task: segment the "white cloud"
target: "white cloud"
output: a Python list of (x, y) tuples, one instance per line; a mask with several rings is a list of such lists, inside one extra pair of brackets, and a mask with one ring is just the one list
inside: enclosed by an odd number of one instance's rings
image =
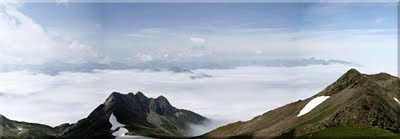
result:
[(57, 0), (57, 3), (60, 4), (65, 5), (63, 6), (69, 7), (69, 4), (72, 2), (69, 0)]
[(137, 59), (141, 62), (146, 62), (154, 60), (153, 59), (153, 57), (147, 54), (143, 54), (139, 53), (140, 54), (135, 55), (135, 59)]
[[(282, 67), (241, 67), (234, 69), (201, 69), (192, 71), (196, 73), (202, 73), (213, 76), (212, 78), (204, 78), (194, 80), (190, 78), (194, 74), (188, 73), (159, 72), (136, 70), (97, 70), (91, 73), (79, 73), (63, 72), (54, 76), (24, 71), (19, 71), (0, 73), (0, 106), (9, 106), (0, 108), (0, 113), (11, 119), (48, 124), (55, 126), (65, 122), (73, 123), (80, 119), (85, 117), (100, 104), (104, 102), (110, 93), (116, 91), (124, 93), (141, 91), (150, 97), (156, 97), (160, 95), (167, 97), (174, 106), (199, 113), (216, 121), (206, 125), (193, 125), (193, 134), (199, 134), (226, 123), (238, 120), (247, 120), (255, 116), (288, 103), (309, 97), (317, 93), (327, 86), (352, 67), (344, 65), (316, 65), (312, 66), (286, 68)], [(371, 67), (357, 67), (362, 73), (375, 73), (380, 71), (370, 71)]]
[(153, 38), (153, 36), (148, 34), (133, 33), (129, 34), (126, 35), (129, 37), (140, 39)]
[(205, 43), (207, 41), (203, 38), (197, 37), (192, 37), (188, 38), (191, 39), (189, 40), (196, 44), (200, 45)]
[(98, 62), (98, 63), (103, 64), (110, 64), (112, 60), (110, 57), (105, 57), (99, 61)]
[(72, 1), (68, 0), (57, 0), (57, 3), (62, 3), (60, 4), (69, 3)]
[(78, 63), (97, 59), (99, 53), (92, 47), (84, 44), (77, 40), (68, 40), (56, 32), (47, 30), (35, 21), (18, 10), (17, 4), (9, 3), (0, 3), (0, 64), (41, 64), (56, 61), (62, 61), (74, 63)]
[(217, 70), (200, 69), (192, 72), (199, 73), (204, 73), (215, 77), (192, 80), (189, 73), (158, 72), (135, 70), (99, 70), (92, 73), (74, 73), (66, 72), (53, 76), (22, 71), (0, 73), (0, 90), (3, 94), (0, 98), (0, 105), (9, 107), (0, 107), (1, 113), (12, 119), (56, 125), (66, 122), (74, 122), (85, 117), (108, 97), (111, 92), (116, 91), (126, 93), (140, 91), (151, 97), (156, 97), (160, 95), (166, 96), (175, 107), (192, 110), (213, 119), (226, 119), (225, 123), (236, 120), (246, 120), (255, 116), (282, 105), (314, 95), (336, 79), (343, 73), (350, 68), (342, 65), (331, 65), (329, 66), (315, 66), (284, 68), (250, 67), (243, 67), (235, 69)]
[[(208, 32), (197, 32), (196, 35), (188, 35), (185, 30), (173, 29), (148, 29), (149, 31), (138, 31), (133, 33), (143, 35), (147, 35), (151, 32), (152, 38), (149, 38), (131, 41), (118, 39), (111, 36), (110, 40), (117, 39), (107, 44), (107, 47), (113, 48), (116, 53), (112, 55), (120, 55), (128, 51), (135, 53), (139, 52), (151, 54), (153, 59), (166, 59), (163, 55), (168, 53), (170, 59), (178, 57), (189, 58), (203, 56), (214, 55), (218, 57), (229, 56), (234, 56), (240, 58), (245, 58), (261, 52), (264, 56), (275, 57), (293, 58), (300, 57), (317, 57), (325, 59), (339, 59), (354, 62), (363, 65), (391, 65), (396, 64), (397, 54), (397, 42), (396, 37), (397, 33), (396, 29), (387, 28), (365, 29), (355, 29), (331, 30), (325, 29), (297, 30), (293, 30), (281, 28), (261, 28), (245, 29), (241, 28), (219, 29), (207, 28)], [(126, 46), (128, 44), (133, 47), (124, 47), (120, 51), (116, 51), (114, 45)], [(207, 36), (207, 39), (200, 37)], [(158, 53), (157, 50), (164, 50)], [(335, 7), (329, 7), (327, 10)], [(383, 67), (383, 71), (386, 71)]]
[(264, 52), (261, 50), (256, 50), (255, 53), (258, 54), (262, 54)]
[(299, 32), (298, 37), (294, 42), (296, 47), (293, 51), (295, 51), (301, 55), (310, 55), (321, 58), (330, 58), (341, 59), (367, 66), (374, 67), (373, 65), (381, 65), (376, 67), (382, 67), (380, 71), (391, 72), (396, 69), (393, 65), (397, 65), (397, 29), (392, 29), (357, 29), (335, 30), (329, 30), (305, 31)]

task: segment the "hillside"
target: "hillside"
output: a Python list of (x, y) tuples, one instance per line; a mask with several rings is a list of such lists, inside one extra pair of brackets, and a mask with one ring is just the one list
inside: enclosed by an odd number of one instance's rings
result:
[[(400, 103), (396, 101), (400, 96), (400, 79), (385, 73), (381, 73), (372, 75), (361, 74), (356, 69), (351, 69), (343, 75), (336, 81), (320, 92), (313, 96), (304, 100), (297, 101), (267, 112), (248, 121), (242, 122), (241, 121), (223, 126), (212, 131), (201, 137), (214, 138), (247, 137), (252, 138), (297, 137), (311, 135), (315, 133), (321, 136), (321, 134), (335, 131), (339, 131), (344, 128), (348, 131), (352, 131), (351, 127), (363, 127), (375, 130), (381, 130), (390, 135), (397, 135), (400, 131)], [(306, 105), (314, 105), (318, 104), (303, 115), (299, 114)], [(319, 102), (313, 101), (320, 99)], [(321, 98), (327, 98), (322, 101)], [(358, 131), (356, 128), (353, 131)]]

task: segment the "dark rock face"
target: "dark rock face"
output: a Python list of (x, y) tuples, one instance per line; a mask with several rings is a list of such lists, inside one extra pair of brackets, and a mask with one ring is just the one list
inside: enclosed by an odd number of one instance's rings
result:
[[(166, 137), (172, 138), (184, 136), (188, 124), (199, 124), (208, 119), (191, 111), (174, 108), (165, 97), (161, 96), (155, 99), (146, 97), (143, 93), (139, 92), (135, 94), (131, 93), (127, 94), (121, 94), (117, 92), (113, 92), (106, 100), (103, 104), (99, 105), (94, 111), (90, 113), (88, 117), (81, 120), (74, 124), (64, 124), (54, 127), (44, 125), (20, 122), (10, 120), (1, 115), (0, 116), (0, 138), (14, 139), (35, 138), (41, 138), (45, 139), (50, 138), (64, 138), (73, 139), (77, 138), (94, 139), (107, 139), (116, 138), (111, 134), (115, 131), (111, 131), (112, 124), (108, 121), (112, 113), (116, 117), (118, 122), (123, 124), (125, 128), (129, 131), (127, 134), (155, 137), (161, 138)], [(23, 131), (19, 131), (20, 126), (25, 129)]]
[(160, 115), (166, 116), (164, 115), (169, 115), (173, 114), (177, 112), (177, 109), (171, 105), (167, 99), (163, 96), (159, 96), (159, 97), (155, 99), (151, 99), (150, 102), (150, 109)]
[[(158, 137), (180, 137), (184, 135), (189, 123), (199, 124), (206, 120), (206, 118), (190, 111), (178, 109), (172, 106), (166, 98), (162, 96), (155, 99), (146, 97), (142, 92), (123, 94), (114, 91), (106, 100), (103, 104), (99, 105), (88, 117), (71, 126), (64, 136), (67, 137), (75, 137), (84, 136), (88, 138), (93, 138), (92, 136), (88, 137), (86, 135), (97, 135), (97, 137), (109, 137), (113, 131), (109, 131), (112, 125), (109, 122), (109, 118), (111, 114), (115, 115), (119, 122), (125, 125), (124, 127), (130, 131), (129, 134)], [(183, 115), (177, 116), (177, 113), (183, 113)]]
[(173, 107), (165, 97), (161, 96), (155, 99), (151, 98), (147, 98), (143, 93), (137, 92), (136, 94), (130, 93), (126, 95), (117, 92), (113, 92), (106, 100), (105, 102), (98, 107), (89, 115), (88, 119), (90, 119), (101, 116), (105, 115), (107, 116), (113, 113), (122, 117), (124, 115), (129, 119), (134, 119), (144, 124), (151, 124), (147, 120), (147, 115), (152, 111), (162, 116), (171, 115), (179, 111), (174, 107)]

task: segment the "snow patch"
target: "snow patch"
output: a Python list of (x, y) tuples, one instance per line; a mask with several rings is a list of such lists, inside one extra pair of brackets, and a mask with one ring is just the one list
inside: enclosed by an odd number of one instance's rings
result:
[(113, 136), (120, 137), (125, 136), (126, 133), (129, 132), (126, 128), (120, 127), (118, 130), (112, 133)]
[(18, 127), (17, 126), (18, 134), (22, 134), (21, 133), (23, 129), (24, 128)]
[(300, 112), (297, 116), (298, 117), (299, 117), (309, 112), (317, 106), (323, 102), (330, 97), (328, 96), (319, 96), (313, 99), (309, 102), (306, 105)]
[(109, 119), (109, 121), (112, 125), (111, 130), (115, 130), (119, 127), (121, 127), (125, 126), (125, 125), (118, 122), (116, 117), (115, 117), (113, 113), (112, 113)]
[(396, 98), (394, 96), (394, 100), (398, 103), (400, 104), (400, 101)]
[(114, 132), (111, 134), (117, 138), (114, 139), (127, 139), (131, 138), (140, 139), (154, 139), (152, 138), (140, 136), (138, 136), (124, 135), (129, 132), (126, 128), (122, 127), (124, 126), (125, 126), (125, 125), (118, 122), (117, 119), (113, 113), (110, 116), (109, 121), (112, 125), (111, 130), (116, 132)]

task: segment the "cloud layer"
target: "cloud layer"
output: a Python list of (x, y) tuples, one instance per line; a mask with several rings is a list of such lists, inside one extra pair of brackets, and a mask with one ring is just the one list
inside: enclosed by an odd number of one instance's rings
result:
[[(264, 5), (285, 15), (280, 16), (256, 8), (258, 6), (249, 4), (239, 8), (228, 4), (212, 5), (213, 9), (205, 5), (174, 5), (178, 13), (186, 7), (195, 9), (192, 14), (205, 16), (200, 20), (206, 23), (201, 25), (181, 24), (177, 21), (192, 21), (192, 17), (185, 17), (186, 14), (168, 15), (159, 5), (143, 5), (154, 9), (154, 18), (142, 18), (146, 14), (145, 10), (140, 11), (140, 5), (130, 3), (122, 9), (113, 9), (112, 4), (105, 4), (106, 10), (102, 15), (101, 8), (97, 9), (95, 5), (75, 4), (65, 7), (56, 7), (60, 4), (48, 5), (32, 4), (37, 6), (24, 7), (31, 13), (20, 12), (24, 5), (10, 1), (0, 2), (0, 64), (11, 64), (24, 65), (28, 64), (39, 65), (46, 63), (83, 63), (87, 62), (100, 63), (118, 62), (123, 63), (131, 63), (150, 62), (160, 60), (175, 61), (191, 59), (198, 60), (221, 61), (221, 63), (232, 57), (243, 59), (258, 57), (279, 58), (317, 57), (323, 59), (337, 59), (354, 62), (363, 65), (382, 65), (386, 67), (396, 64), (396, 38), (397, 32), (393, 14), (386, 14), (396, 12), (395, 5), (383, 4), (374, 5), (370, 4), (337, 4), (311, 3), (299, 9), (295, 3), (279, 5), (285, 9), (279, 9), (273, 3)], [(70, 23), (70, 20), (77, 19), (70, 24), (84, 24), (83, 27), (98, 29), (97, 36), (93, 34), (85, 36), (78, 27), (47, 21), (48, 24), (54, 24), (60, 28), (53, 28), (49, 25), (38, 24), (48, 20), (46, 16), (63, 17), (58, 19)], [(32, 17), (27, 16), (39, 11), (41, 5), (50, 14), (55, 7), (60, 10), (59, 15), (44, 15), (40, 14)], [(68, 18), (69, 14), (75, 10), (81, 10), (86, 8), (94, 11), (87, 10), (84, 12), (92, 13), (87, 16)], [(159, 26), (134, 27), (155, 23), (152, 21), (163, 15), (174, 19), (157, 22)], [(241, 17), (237, 19), (231, 18), (231, 12), (240, 12)], [(263, 24), (265, 16), (272, 16), (274, 20), (267, 20), (269, 24)], [(283, 27), (274, 27), (281, 22), (289, 24)], [(241, 13), (253, 15), (249, 20)], [(357, 16), (361, 12), (365, 12), (368, 16)], [(94, 21), (80, 22), (80, 18)], [(221, 11), (209, 15), (209, 11)], [(67, 31), (60, 29), (64, 27), (69, 27)], [(200, 12), (208, 8), (208, 12)], [(134, 11), (135, 14), (125, 14)], [(338, 24), (349, 22), (353, 24)], [(97, 16), (105, 20), (98, 20)], [(93, 40), (89, 36), (96, 36)], [(293, 14), (298, 12), (302, 15)], [(359, 11), (355, 13), (351, 11)]]
[[(111, 92), (116, 91), (124, 93), (142, 91), (149, 97), (166, 96), (175, 107), (192, 110), (213, 119), (219, 120), (224, 119), (224, 123), (237, 120), (245, 120), (274, 108), (299, 99), (304, 99), (316, 93), (335, 80), (350, 67), (339, 65), (324, 65), (326, 66), (286, 67), (275, 68), (269, 67), (244, 67), (233, 69), (221, 69), (217, 70), (201, 69), (193, 71), (195, 73), (178, 73), (166, 71), (157, 72), (142, 70), (99, 70), (92, 73), (76, 73), (66, 72), (53, 76), (25, 71), (19, 71), (4, 73), (0, 73), (0, 93), (0, 105), (5, 107), (0, 107), (2, 114), (12, 119), (49, 124), (54, 126), (66, 122), (72, 123), (87, 116), (90, 112), (105, 100)], [(213, 76), (208, 78), (191, 79), (192, 75), (197, 73), (202, 73)]]

